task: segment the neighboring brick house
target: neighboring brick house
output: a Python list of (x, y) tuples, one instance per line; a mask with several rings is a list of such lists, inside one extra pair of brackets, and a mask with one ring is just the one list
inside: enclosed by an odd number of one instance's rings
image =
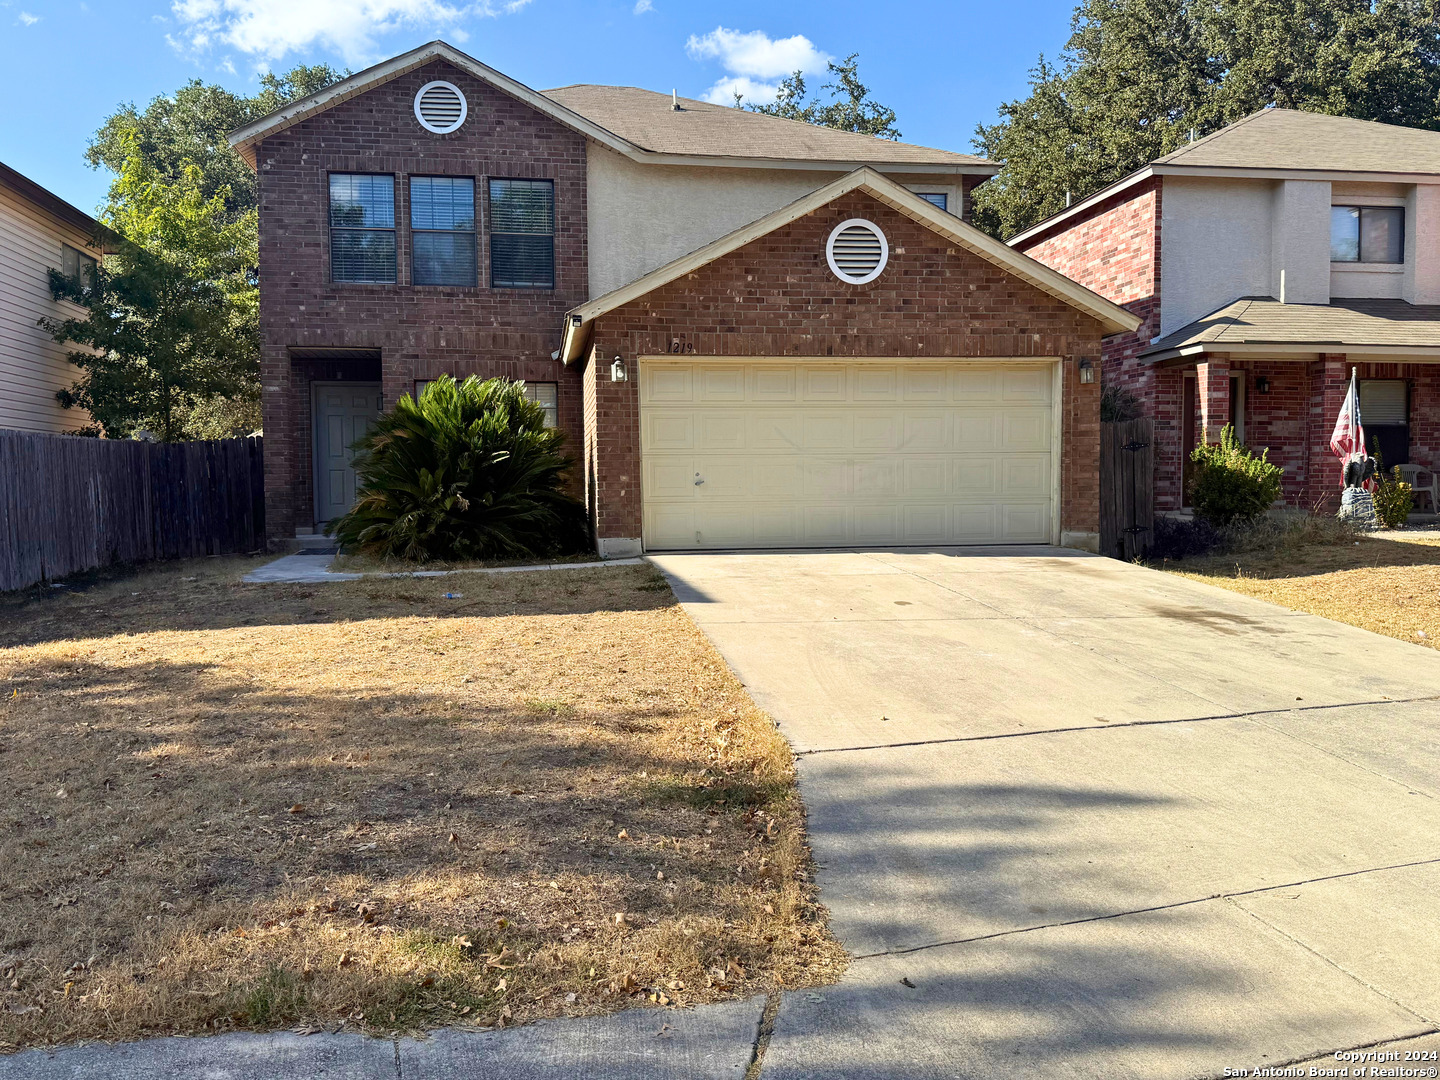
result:
[(1440, 301), (1440, 133), (1273, 108), (1262, 111), (1174, 152), (1009, 240), (1009, 244), (1124, 306), (1143, 320), (1138, 330), (1105, 341), (1104, 380), (1133, 391), (1156, 422), (1156, 506), (1164, 512), (1181, 509), (1186, 460), (1200, 440), (1215, 442), (1226, 423), (1285, 469), (1283, 495), (1291, 504), (1312, 508), (1335, 501), (1340, 489), (1339, 464), (1327, 445), (1353, 367), (1358, 370), (1367, 436), (1387, 464), (1440, 465)]
[(539, 94), (438, 41), (357, 75), (236, 132), (231, 140), (259, 170), (267, 520), (274, 540), (309, 530), (348, 507), (355, 483), (347, 448), (377, 411), (443, 373), (521, 378), (571, 438), (601, 554), (665, 547), (767, 547), (825, 543), (1095, 542), (1097, 394), (1079, 375), (1099, 362), (1099, 336), (1134, 326), (1132, 315), (966, 225), (967, 192), (997, 168), (975, 157), (895, 143), (625, 87), (576, 86)]
[(70, 301), (53, 299), (49, 282), (50, 270), (81, 276), (91, 273), (103, 253), (102, 228), (92, 217), (8, 167), (0, 163), (0, 428), (56, 433), (86, 427), (92, 419), (81, 409), (66, 410), (57, 400), (56, 393), (73, 385), (82, 373), (66, 359), (71, 347), (56, 342), (39, 324), (40, 320), (83, 317), (84, 310)]

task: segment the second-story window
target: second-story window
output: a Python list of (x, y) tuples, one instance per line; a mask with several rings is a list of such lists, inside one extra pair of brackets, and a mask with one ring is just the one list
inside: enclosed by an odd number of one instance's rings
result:
[(94, 283), (98, 265), (96, 259), (69, 245), (62, 245), (62, 266), (61, 271), (66, 278), (76, 283), (83, 290), (88, 290)]
[(433, 177), (412, 177), (410, 181), (412, 244), (412, 282), (416, 285), (476, 286), (478, 282), (475, 201), (475, 187), (473, 178)]
[(391, 283), (396, 282), (395, 194), (393, 176), (366, 174), (331, 174), (330, 179), (331, 280), (336, 282)]
[(1404, 262), (1404, 209), (1399, 207), (1333, 206), (1331, 222), (1331, 262), (1399, 264)]
[(490, 274), (492, 287), (507, 287), (553, 289), (555, 285), (554, 236), (555, 222), (554, 186), (551, 180), (492, 179), (489, 183), (490, 217)]

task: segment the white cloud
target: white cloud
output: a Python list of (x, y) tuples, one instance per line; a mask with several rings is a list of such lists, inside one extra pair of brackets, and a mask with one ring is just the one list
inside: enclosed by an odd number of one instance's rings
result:
[(771, 40), (763, 31), (742, 32), (719, 27), (703, 36), (690, 36), (686, 47), (690, 57), (697, 59), (718, 59), (725, 70), (733, 75), (756, 77), (762, 79), (775, 79), (799, 70), (809, 72), (824, 70), (831, 57), (817, 49), (809, 39), (798, 34), (788, 38)]
[(636, 0), (633, 10), (633, 14), (637, 16), (649, 12), (655, 11), (652, 0)]
[(18, 13), (18, 22), (26, 26), (32, 26), (41, 21), (41, 18), (23, 10)]
[(717, 60), (729, 76), (717, 81), (703, 96), (705, 100), (718, 104), (733, 105), (736, 92), (746, 99), (766, 101), (773, 99), (778, 89), (777, 80), (798, 70), (809, 73), (824, 71), (832, 57), (816, 48), (808, 38), (798, 34), (788, 38), (771, 39), (762, 31), (743, 32), (719, 27), (703, 36), (691, 35), (685, 49), (694, 60)]
[(288, 54), (318, 47), (336, 51), (347, 63), (358, 64), (375, 58), (377, 36), (400, 30), (432, 30), (447, 27), (456, 38), (454, 28), (465, 17), (494, 17), (522, 10), (531, 0), (480, 0), (466, 3), (449, 0), (174, 0), (171, 9), (184, 29), (183, 35), (166, 38), (177, 50), (199, 52), (217, 43), (274, 61)]

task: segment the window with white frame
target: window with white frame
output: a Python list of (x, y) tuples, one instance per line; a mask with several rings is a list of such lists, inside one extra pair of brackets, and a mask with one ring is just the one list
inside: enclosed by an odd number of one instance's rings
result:
[(396, 283), (395, 188), (393, 176), (369, 174), (330, 174), (331, 280), (337, 282)]
[(1400, 264), (1404, 262), (1405, 211), (1402, 207), (1380, 206), (1354, 206), (1332, 205), (1331, 228), (1331, 262), (1341, 263)]

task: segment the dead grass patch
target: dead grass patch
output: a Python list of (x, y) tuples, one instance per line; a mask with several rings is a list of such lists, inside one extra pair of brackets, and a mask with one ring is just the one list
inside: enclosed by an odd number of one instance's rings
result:
[(789, 749), (649, 566), (492, 576), (466, 581), (464, 600), (444, 600), (437, 580), (385, 579), (313, 586), (239, 586), (237, 561), (210, 561), (94, 584), (83, 592), (43, 591), (0, 600), (0, 856), (0, 1042), (7, 1048), (93, 1038), (276, 1028), (412, 1031), (450, 1023), (496, 1025), (642, 1003), (684, 1005), (834, 980), (845, 963), (817, 905)]
[(1243, 552), (1166, 564), (1165, 569), (1258, 598), (1433, 648), (1440, 639), (1440, 538), (1400, 532), (1364, 535), (1341, 542)]

